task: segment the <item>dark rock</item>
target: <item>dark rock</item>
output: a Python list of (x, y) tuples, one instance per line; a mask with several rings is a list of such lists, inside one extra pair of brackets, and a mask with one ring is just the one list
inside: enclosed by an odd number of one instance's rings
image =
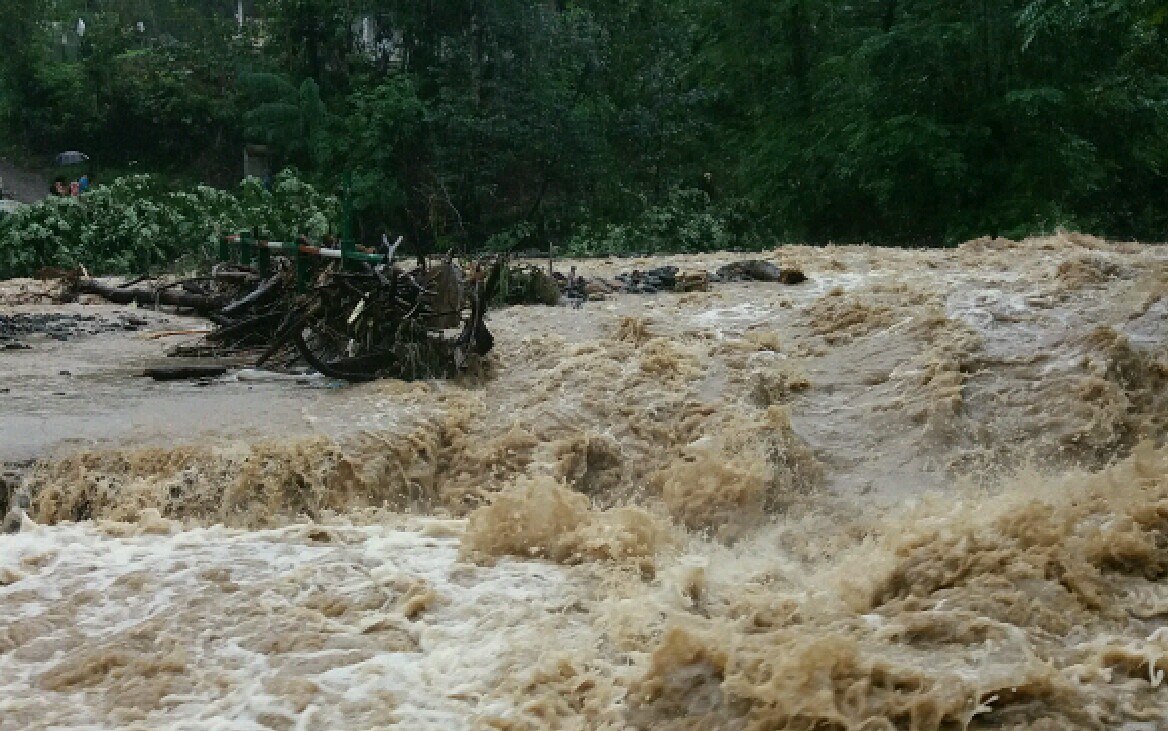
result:
[[(77, 336), (110, 332), (125, 329), (127, 325), (124, 316), (116, 319), (107, 319), (91, 314), (82, 314), (23, 313), (8, 315), (0, 315), (0, 340), (8, 341), (14, 340), (19, 336), (40, 335), (60, 341), (65, 341)], [(147, 322), (140, 318), (135, 318), (143, 323)]]
[(780, 269), (772, 263), (757, 259), (729, 263), (719, 268), (716, 273), (719, 278), (728, 281), (767, 281), (778, 282), (781, 274)]
[(794, 268), (783, 268), (780, 273), (780, 277), (779, 282), (783, 284), (794, 285), (807, 281), (807, 277), (802, 270)]
[(755, 259), (726, 264), (717, 270), (715, 277), (718, 281), (757, 281), (776, 282), (786, 284), (796, 284), (806, 281), (806, 275), (800, 270), (792, 268), (782, 269), (770, 262)]

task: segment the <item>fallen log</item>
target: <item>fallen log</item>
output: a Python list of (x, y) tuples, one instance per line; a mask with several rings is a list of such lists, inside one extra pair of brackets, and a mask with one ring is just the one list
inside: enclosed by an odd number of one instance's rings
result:
[(141, 275), (118, 285), (118, 289), (126, 289), (153, 278), (151, 275)]
[(141, 337), (146, 340), (157, 340), (169, 337), (179, 336), (200, 335), (207, 335), (213, 331), (205, 329), (187, 329), (185, 330), (172, 330), (155, 332), (149, 333)]
[(145, 369), (143, 375), (157, 381), (168, 381), (197, 379), (218, 377), (227, 373), (227, 367), (219, 365), (181, 365), (177, 366), (155, 367)]
[(79, 279), (76, 286), (76, 291), (81, 294), (90, 294), (99, 296), (112, 303), (123, 305), (136, 304), (144, 306), (164, 305), (191, 309), (201, 313), (213, 312), (223, 307), (227, 302), (223, 296), (194, 294), (174, 289), (132, 288), (125, 289), (104, 283), (94, 279)]

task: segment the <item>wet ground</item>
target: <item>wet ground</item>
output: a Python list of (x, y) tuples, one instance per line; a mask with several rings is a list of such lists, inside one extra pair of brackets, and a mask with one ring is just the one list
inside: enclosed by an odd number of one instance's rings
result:
[[(169, 362), (164, 352), (177, 336), (165, 336), (172, 331), (206, 329), (206, 320), (111, 306), (67, 305), (13, 307), (4, 315), (12, 321), (34, 324), (12, 334), (10, 341), (21, 347), (3, 352), (4, 372), (0, 379), (0, 461), (19, 461), (86, 447), (164, 444), (183, 439), (195, 440), (223, 436), (253, 438), (311, 432), (304, 410), (316, 399), (319, 379), (303, 384), (261, 374), (218, 380), (210, 384), (194, 382), (158, 383), (142, 376), (145, 367)], [(31, 320), (47, 310), (52, 315)]]
[(31, 203), (41, 200), (47, 195), (49, 183), (44, 177), (39, 174), (17, 166), (8, 161), (0, 159), (0, 180), (3, 184), (3, 190), (10, 193), (14, 199), (24, 203)]

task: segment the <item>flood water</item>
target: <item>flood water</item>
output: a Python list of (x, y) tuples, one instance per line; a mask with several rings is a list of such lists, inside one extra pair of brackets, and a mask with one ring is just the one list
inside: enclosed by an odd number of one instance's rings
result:
[[(959, 729), (1159, 729), (1168, 725), (1168, 584), (1168, 250), (1064, 234), (1021, 242), (978, 240), (952, 250), (788, 247), (765, 257), (808, 274), (804, 284), (724, 283), (690, 294), (614, 295), (580, 308), (515, 307), (491, 313), (497, 346), (486, 369), (455, 382), (340, 384), (247, 372), (207, 384), (153, 384), (137, 374), (199, 321), (144, 311), (141, 329), (28, 340), (28, 350), (0, 351), (0, 460), (22, 463), (33, 504), (22, 532), (0, 537), (0, 729)], [(102, 305), (13, 304), (0, 313), (79, 312), (115, 319), (128, 310)], [(619, 259), (575, 262), (585, 277), (668, 263)], [(740, 255), (669, 258), (682, 269), (715, 267)]]

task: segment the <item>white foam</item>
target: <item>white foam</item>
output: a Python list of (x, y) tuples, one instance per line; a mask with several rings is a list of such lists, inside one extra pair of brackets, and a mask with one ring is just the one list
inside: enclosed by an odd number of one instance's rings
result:
[[(491, 568), (459, 564), (456, 539), (376, 526), (336, 529), (333, 543), (312, 543), (304, 526), (248, 534), (213, 527), (164, 536), (109, 537), (93, 524), (61, 525), (0, 538), (0, 568), (24, 577), (0, 589), (0, 608), (7, 623), (19, 619), (42, 625), (35, 641), (65, 643), (72, 630), (82, 634), (80, 645), (42, 658), (18, 651), (0, 653), (0, 728), (129, 728), (107, 675), (58, 693), (45, 689), (39, 679), (58, 664), (85, 651), (125, 646), (132, 633), (161, 625), (154, 644), (174, 642), (188, 653), (181, 693), (172, 693), (138, 720), (145, 729), (259, 728), (261, 714), (277, 714), (306, 729), (392, 722), (411, 729), (467, 729), (484, 709), (478, 706), (507, 674), (529, 666), (549, 637), (536, 638), (546, 627), (564, 634), (562, 644), (596, 641), (588, 622), (561, 611), (574, 593), (569, 570), (549, 563), (504, 561)], [(441, 596), (441, 602), (412, 623), (393, 606), (406, 583), (424, 581)], [(354, 604), (378, 589), (388, 598), (381, 606), (330, 617), (310, 610), (312, 595), (322, 593)], [(417, 651), (403, 651), (362, 630), (380, 616), (417, 641)], [(291, 677), (320, 687), (303, 709), (271, 690), (273, 681)], [(307, 645), (290, 652), (257, 650), (257, 644), (296, 639), (300, 632)], [(215, 577), (229, 576), (235, 590), (225, 592)], [(135, 574), (143, 577), (141, 585), (127, 586)]]

